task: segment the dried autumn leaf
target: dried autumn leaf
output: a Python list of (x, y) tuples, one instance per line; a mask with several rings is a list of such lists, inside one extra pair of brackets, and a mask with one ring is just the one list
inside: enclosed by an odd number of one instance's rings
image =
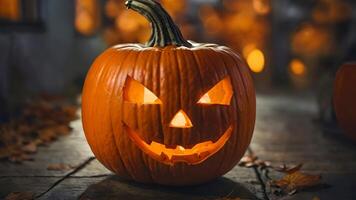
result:
[(30, 101), (24, 106), (20, 115), (6, 123), (0, 125), (0, 159), (7, 159), (13, 162), (21, 162), (25, 160), (32, 160), (32, 158), (29, 154), (36, 153), (38, 145), (47, 144), (55, 140), (60, 136), (69, 134), (71, 130), (69, 126), (69, 122), (77, 118), (77, 105), (72, 105), (65, 101), (66, 98), (46, 95), (41, 98), (37, 98)]
[(294, 193), (298, 190), (299, 190), (314, 186), (319, 184), (321, 180), (321, 176), (319, 175), (311, 175), (303, 173), (299, 171), (290, 174), (286, 174), (282, 179), (274, 181), (272, 181), (272, 185), (276, 186), (280, 188), (287, 193)]
[(284, 165), (278, 167), (274, 167), (273, 169), (279, 172), (285, 173), (287, 174), (291, 174), (295, 172), (300, 171), (300, 170), (303, 166), (303, 164), (299, 164), (295, 166), (291, 167), (289, 167), (285, 164), (282, 164)]
[(34, 159), (34, 158), (27, 154), (23, 153), (17, 153), (15, 154), (14, 154), (10, 156), (9, 155), (9, 159), (8, 157), (9, 161), (16, 163), (22, 163), (24, 161), (33, 161)]
[(7, 147), (4, 147), (0, 148), (0, 159), (3, 159), (8, 157), (12, 154), (11, 153)]
[(9, 194), (5, 197), (5, 200), (33, 200), (34, 198), (34, 193), (30, 192), (13, 192)]
[(244, 156), (241, 160), (240, 159), (239, 166), (248, 168), (255, 167), (269, 167), (270, 165), (270, 163), (266, 161), (258, 160), (258, 157), (254, 155), (248, 155)]
[(34, 142), (32, 142), (22, 147), (22, 150), (26, 153), (36, 153), (37, 151), (37, 144)]
[(69, 126), (65, 125), (59, 125), (54, 127), (53, 126), (53, 130), (60, 135), (68, 135), (70, 133), (71, 129)]
[(55, 163), (57, 164), (52, 164), (48, 165), (47, 170), (56, 171), (64, 171), (69, 170), (74, 168), (74, 167), (68, 164), (62, 163)]
[(39, 137), (43, 142), (48, 143), (56, 139), (57, 137), (56, 132), (53, 130), (49, 128), (39, 131)]
[(67, 106), (63, 108), (63, 112), (67, 115), (70, 120), (73, 120), (77, 118), (77, 106)]
[(253, 155), (245, 155), (240, 161), (238, 165), (242, 167), (246, 167), (249, 168), (255, 166), (256, 166), (255, 161), (259, 158)]

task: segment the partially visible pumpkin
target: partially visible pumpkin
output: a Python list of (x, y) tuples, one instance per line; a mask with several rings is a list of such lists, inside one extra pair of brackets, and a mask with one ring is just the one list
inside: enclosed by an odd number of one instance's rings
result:
[(356, 86), (356, 63), (346, 63), (338, 70), (334, 84), (334, 98), (333, 96), (334, 106), (339, 126), (343, 129), (347, 136), (351, 138), (356, 141)]

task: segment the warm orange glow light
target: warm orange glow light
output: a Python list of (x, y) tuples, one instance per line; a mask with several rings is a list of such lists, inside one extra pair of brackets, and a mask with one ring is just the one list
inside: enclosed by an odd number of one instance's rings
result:
[(17, 21), (20, 20), (21, 16), (21, 2), (18, 0), (0, 0), (0, 17), (1, 19), (5, 19), (13, 21)]
[(189, 118), (186, 113), (182, 110), (180, 110), (173, 118), (170, 123), (170, 127), (179, 128), (189, 128), (193, 127), (193, 126)]
[(230, 105), (231, 99), (233, 95), (233, 91), (230, 78), (228, 77), (227, 77), (215, 85), (215, 86), (202, 96), (198, 102), (200, 104), (215, 104), (226, 105)]
[(306, 68), (304, 64), (301, 60), (297, 59), (293, 59), (290, 63), (289, 67), (291, 72), (295, 75), (300, 76), (304, 75), (306, 72)]
[(250, 68), (253, 72), (258, 73), (262, 72), (264, 69), (265, 62), (265, 58), (263, 53), (262, 51), (258, 49), (254, 49), (248, 54), (247, 58), (247, 62)]
[(230, 137), (233, 129), (231, 125), (218, 140), (214, 142), (212, 141), (208, 141), (202, 142), (197, 144), (191, 148), (184, 148), (183, 146), (177, 145), (176, 148), (168, 148), (163, 144), (153, 141), (149, 144), (140, 138), (139, 134), (133, 130), (125, 124), (125, 129), (129, 136), (132, 141), (144, 152), (150, 156), (154, 159), (164, 163), (168, 165), (173, 165), (179, 162), (184, 162), (191, 165), (195, 165), (200, 163), (216, 153), (224, 146)]
[(140, 104), (160, 104), (162, 103), (158, 97), (152, 92), (144, 86), (139, 82), (135, 80), (130, 77), (129, 76), (126, 80), (124, 90), (124, 100), (128, 102)]
[(243, 56), (246, 58), (248, 57), (249, 53), (255, 49), (256, 49), (256, 45), (252, 43), (251, 44), (247, 44), (246, 47), (245, 45), (242, 51)]
[(268, 14), (270, 11), (270, 7), (269, 3), (270, 4), (269, 0), (253, 0), (253, 7), (256, 13), (257, 12), (259, 14)]

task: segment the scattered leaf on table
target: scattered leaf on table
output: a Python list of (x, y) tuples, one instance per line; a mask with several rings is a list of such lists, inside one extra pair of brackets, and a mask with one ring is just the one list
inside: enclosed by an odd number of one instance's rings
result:
[(36, 153), (37, 151), (37, 146), (36, 142), (32, 142), (22, 147), (22, 150), (26, 153)]
[(247, 168), (255, 166), (255, 162), (258, 158), (256, 156), (252, 155), (246, 155), (240, 160), (239, 165), (239, 166), (243, 167), (247, 167)]
[(285, 173), (287, 174), (291, 174), (295, 172), (300, 171), (300, 170), (303, 166), (303, 164), (299, 164), (295, 166), (291, 167), (289, 167), (285, 164), (282, 165), (278, 167), (274, 167), (273, 169), (279, 172)]
[(32, 160), (31, 154), (36, 153), (39, 145), (46, 145), (56, 140), (59, 136), (68, 135), (71, 131), (69, 124), (72, 121), (77, 118), (77, 110), (78, 106), (72, 104), (61, 97), (53, 97), (48, 95), (40, 98), (35, 98), (31, 100), (22, 108), (20, 113), (15, 117), (9, 120), (8, 122), (0, 124), (0, 159), (6, 159), (12, 162), (20, 163), (25, 160)]
[(31, 161), (35, 159), (31, 156), (27, 154), (20, 152), (22, 153), (17, 153), (12, 155), (8, 158), (9, 160), (10, 161), (16, 163), (22, 163), (24, 161)]
[(56, 132), (52, 129), (47, 128), (49, 129), (40, 130), (39, 133), (39, 137), (44, 143), (48, 143), (54, 141), (57, 137)]
[(33, 200), (34, 198), (34, 193), (30, 192), (13, 192), (9, 194), (5, 197), (5, 200)]
[(242, 167), (250, 168), (253, 167), (269, 167), (270, 165), (271, 164), (267, 161), (265, 161), (259, 160), (257, 156), (253, 155), (245, 155), (240, 161), (238, 165)]
[(8, 158), (12, 153), (12, 150), (8, 147), (3, 147), (1, 148), (0, 149), (0, 159)]
[(299, 171), (290, 174), (286, 174), (282, 179), (274, 181), (272, 181), (272, 185), (276, 186), (280, 188), (285, 192), (289, 194), (292, 194), (299, 190), (318, 185), (319, 184), (321, 180), (321, 176), (319, 175), (311, 175), (303, 173)]
[(62, 135), (68, 135), (70, 133), (71, 129), (68, 125), (58, 125), (59, 126), (55, 126), (53, 129), (57, 134)]
[(69, 170), (74, 168), (74, 167), (68, 164), (62, 163), (55, 163), (57, 164), (52, 164), (48, 165), (47, 170), (56, 171), (64, 171)]

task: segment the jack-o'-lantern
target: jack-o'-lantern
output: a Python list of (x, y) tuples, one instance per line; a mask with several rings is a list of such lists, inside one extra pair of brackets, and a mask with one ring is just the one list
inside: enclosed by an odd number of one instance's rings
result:
[(341, 66), (337, 73), (334, 84), (334, 88), (333, 101), (338, 123), (339, 125), (346, 134), (348, 136), (356, 142), (356, 108), (355, 104), (356, 100), (356, 91), (354, 88), (356, 81), (356, 63), (348, 63)]
[(150, 182), (168, 185), (191, 185), (208, 181), (224, 174), (233, 168), (244, 154), (251, 140), (255, 119), (255, 93), (249, 71), (241, 57), (229, 48), (212, 44), (200, 44), (184, 40), (180, 31), (165, 10), (156, 2), (152, 0), (131, 0), (126, 2), (127, 7), (145, 16), (151, 23), (153, 31), (150, 40), (146, 45), (136, 44), (124, 44), (115, 46), (107, 50), (98, 57), (93, 64), (86, 78), (82, 98), (82, 107), (83, 125), (87, 140), (97, 159), (109, 169), (121, 176), (141, 182)]

